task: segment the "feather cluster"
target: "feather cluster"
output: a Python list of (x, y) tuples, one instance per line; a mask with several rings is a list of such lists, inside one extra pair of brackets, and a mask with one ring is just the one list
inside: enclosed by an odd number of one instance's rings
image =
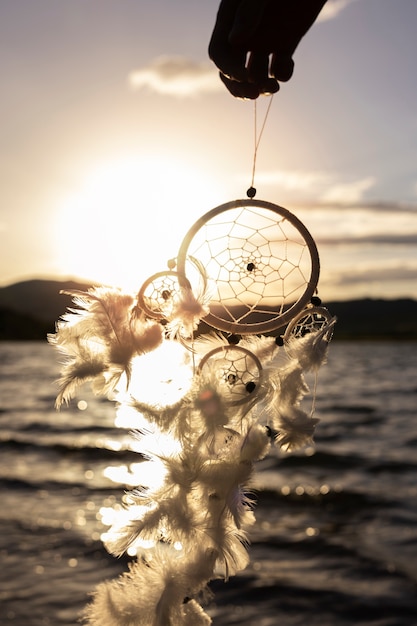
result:
[[(144, 400), (139, 382), (132, 379), (134, 361), (164, 345), (191, 336), (198, 322), (208, 312), (204, 291), (197, 297), (185, 288), (166, 329), (158, 320), (147, 317), (134, 298), (115, 289), (95, 288), (85, 293), (73, 292), (75, 308), (70, 309), (58, 323), (56, 333), (48, 339), (66, 358), (59, 384), (57, 406), (69, 401), (80, 384), (90, 380), (97, 393), (107, 394), (119, 390), (120, 409), (128, 408), (137, 418), (137, 428), (133, 433), (135, 444), (141, 453), (135, 489), (128, 494), (125, 505), (103, 537), (107, 549), (117, 557), (126, 552), (135, 557), (127, 572), (118, 579), (98, 585), (83, 620), (91, 626), (207, 626), (212, 622), (200, 604), (209, 597), (208, 584), (214, 578), (227, 578), (245, 568), (249, 562), (247, 530), (254, 523), (253, 502), (249, 495), (252, 476), (256, 462), (266, 456), (272, 443), (287, 451), (311, 443), (318, 420), (302, 408), (302, 400), (309, 391), (305, 378), (306, 371), (316, 374), (325, 359), (335, 320), (331, 319), (322, 327), (302, 336), (290, 336), (280, 348), (273, 337), (243, 337), (236, 348), (221, 334), (211, 334), (192, 341), (190, 348), (191, 383), (173, 404)], [(125, 385), (121, 392), (122, 374)]]
[(70, 309), (57, 324), (56, 333), (48, 335), (48, 339), (66, 358), (59, 382), (60, 389), (56, 402), (58, 408), (73, 397), (79, 385), (87, 381), (92, 381), (96, 393), (108, 394), (114, 389), (123, 373), (130, 379), (130, 366), (133, 356), (145, 353), (155, 349), (163, 340), (161, 324), (147, 320), (135, 304), (133, 297), (116, 289), (94, 288), (86, 292), (65, 292), (73, 296), (75, 308)]
[(312, 408), (309, 412), (305, 411), (301, 404), (304, 397), (310, 391), (305, 379), (305, 374), (312, 371), (316, 377), (320, 367), (326, 361), (329, 342), (336, 322), (336, 318), (331, 318), (321, 328), (308, 333), (304, 337), (290, 336), (285, 344), (285, 357), (282, 361), (282, 354), (278, 354), (269, 361), (264, 370), (264, 379), (262, 385), (262, 402), (267, 424), (274, 434), (275, 441), (283, 451), (291, 451), (312, 443), (315, 427), (319, 420), (313, 416), (314, 412), (314, 397), (312, 404)]
[(211, 293), (208, 287), (208, 283), (205, 269), (202, 263), (194, 257), (190, 257), (190, 262), (197, 273), (198, 278), (193, 288), (188, 280), (182, 282), (179, 298), (177, 298), (171, 311), (168, 320), (168, 330), (171, 338), (176, 339), (191, 338), (197, 329), (200, 322), (209, 312), (209, 305), (211, 297)]

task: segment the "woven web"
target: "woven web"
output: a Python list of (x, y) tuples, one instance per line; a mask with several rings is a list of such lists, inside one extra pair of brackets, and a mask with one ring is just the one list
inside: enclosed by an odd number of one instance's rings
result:
[(299, 314), (288, 326), (286, 330), (285, 337), (293, 336), (299, 338), (303, 337), (312, 332), (316, 332), (322, 330), (327, 325), (331, 318), (331, 316), (327, 309), (320, 307), (311, 307)]
[(143, 285), (138, 295), (139, 304), (147, 314), (153, 317), (163, 319), (169, 319), (175, 307), (179, 302), (181, 294), (181, 290), (176, 272), (161, 272), (150, 277)]
[(209, 366), (214, 367), (227, 398), (235, 404), (240, 404), (247, 401), (255, 389), (259, 379), (260, 371), (262, 366), (256, 357), (248, 350), (235, 346), (231, 345), (215, 349), (207, 353), (200, 364), (200, 369)]
[[(240, 206), (222, 212), (203, 223), (193, 236), (188, 247), (187, 254), (197, 258), (202, 264), (207, 273), (211, 291), (210, 318), (209, 323), (223, 330), (233, 329), (233, 325), (237, 323), (240, 327), (264, 324), (279, 328), (279, 323), (274, 325), (270, 320), (277, 320), (306, 295), (306, 290), (312, 291), (312, 259), (308, 243), (298, 227), (287, 217), (267, 208)], [(185, 273), (193, 284), (192, 271), (187, 264)]]

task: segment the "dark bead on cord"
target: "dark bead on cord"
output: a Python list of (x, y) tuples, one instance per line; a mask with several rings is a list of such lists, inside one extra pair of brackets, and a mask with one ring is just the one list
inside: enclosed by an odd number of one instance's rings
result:
[(240, 341), (241, 337), (235, 334), (231, 334), (227, 339), (229, 344), (233, 345), (237, 345)]
[(246, 193), (248, 197), (249, 198), (251, 199), (255, 197), (257, 191), (256, 188), (255, 188), (251, 186), (247, 191)]
[(313, 306), (320, 306), (322, 302), (320, 298), (317, 296), (313, 296), (310, 301)]
[(283, 336), (280, 335), (275, 338), (275, 344), (278, 346), (283, 346), (284, 344), (284, 340)]
[(256, 386), (255, 382), (251, 381), (249, 381), (246, 385), (246, 390), (248, 393), (252, 393), (255, 390)]

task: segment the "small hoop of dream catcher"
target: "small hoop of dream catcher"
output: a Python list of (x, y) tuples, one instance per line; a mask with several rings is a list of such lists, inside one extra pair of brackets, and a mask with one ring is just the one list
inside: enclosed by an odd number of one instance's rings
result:
[(161, 320), (170, 318), (174, 309), (181, 297), (181, 287), (179, 282), (178, 273), (174, 271), (157, 272), (145, 280), (138, 293), (137, 298), (140, 307), (146, 315), (152, 318)]
[[(329, 333), (332, 332), (333, 327), (329, 324), (333, 318), (329, 311), (325, 307), (317, 306), (310, 306), (299, 313), (290, 321), (283, 336), (285, 341), (287, 341), (291, 338), (301, 338), (313, 332), (321, 332), (327, 325), (329, 328)], [(327, 338), (330, 342), (331, 336)]]
[[(163, 324), (169, 324), (174, 336), (180, 337), (191, 336), (199, 321), (207, 312), (204, 305), (207, 284), (204, 270), (197, 258), (189, 257), (190, 264), (193, 268), (194, 278), (198, 276), (193, 289), (188, 279), (172, 269), (154, 274), (144, 281), (137, 295), (137, 304), (147, 317), (159, 320)], [(175, 267), (175, 260), (168, 263), (170, 267)]]
[(230, 201), (213, 209), (201, 217), (190, 229), (182, 241), (177, 258), (177, 269), (181, 286), (193, 285), (201, 276), (194, 276), (195, 269), (189, 259), (196, 258), (205, 270), (210, 292), (209, 312), (203, 320), (216, 329), (232, 333), (249, 334), (269, 332), (285, 325), (309, 303), (318, 283), (320, 266), (318, 253), (314, 240), (302, 222), (286, 209), (270, 202), (252, 199)]
[(198, 374), (203, 373), (208, 369), (212, 368), (221, 384), (222, 391), (224, 392), (226, 402), (235, 405), (240, 405), (245, 403), (251, 399), (260, 379), (262, 368), (261, 362), (256, 355), (246, 348), (231, 344), (217, 347), (206, 353), (201, 360), (197, 369)]

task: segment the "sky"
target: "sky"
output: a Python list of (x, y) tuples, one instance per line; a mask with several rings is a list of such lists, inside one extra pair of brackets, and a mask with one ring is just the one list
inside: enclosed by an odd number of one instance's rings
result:
[(415, 79), (417, 3), (413, 0), (330, 0), (295, 52), (295, 76), (274, 96), (267, 116), (268, 97), (256, 102), (236, 100), (225, 90), (206, 51), (219, 4), (215, 0), (0, 0), (0, 75), (2, 94), (0, 101), (0, 286), (33, 278), (81, 279), (137, 291), (147, 276), (166, 269), (168, 259), (175, 257), (185, 233), (197, 219), (216, 206), (245, 196), (251, 182), (255, 136), (266, 121), (257, 152), (255, 176), (256, 197), (288, 208), (304, 223), (316, 241), (321, 259), (319, 294), (324, 300), (417, 297), (417, 83)]

